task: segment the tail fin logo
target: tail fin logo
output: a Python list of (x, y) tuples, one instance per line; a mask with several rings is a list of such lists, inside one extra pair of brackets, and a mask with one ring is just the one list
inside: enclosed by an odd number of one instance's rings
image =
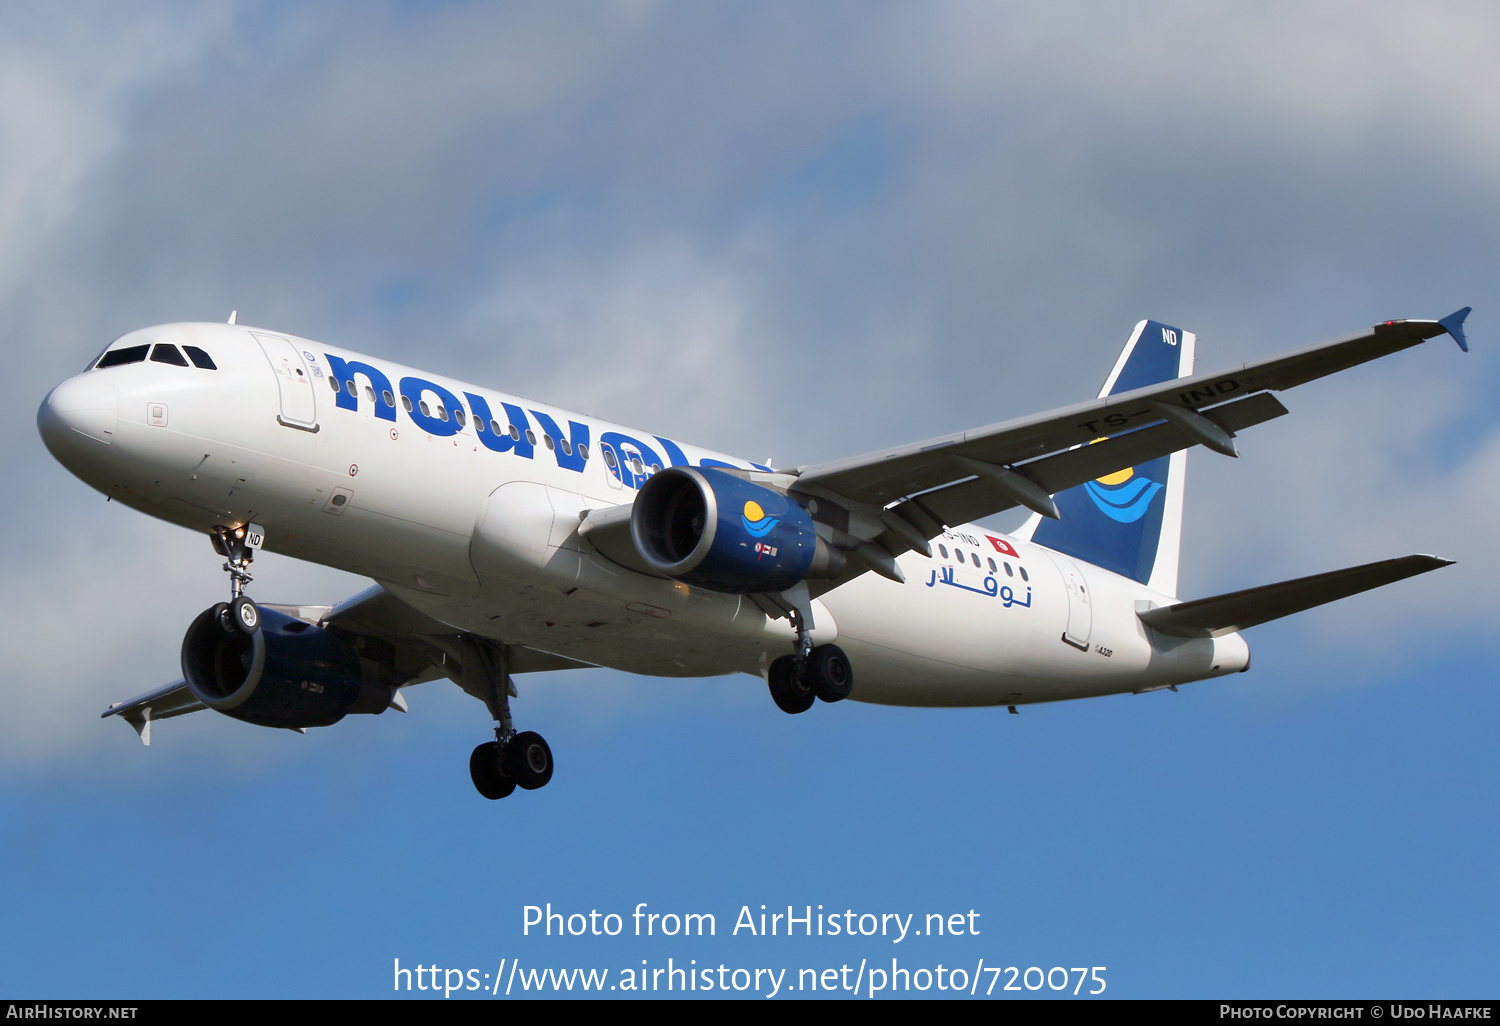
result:
[(1163, 484), (1142, 475), (1137, 475), (1133, 467), (1087, 482), (1084, 487), (1096, 507), (1109, 518), (1119, 523), (1134, 523), (1144, 516), (1158, 492), (1164, 488)]

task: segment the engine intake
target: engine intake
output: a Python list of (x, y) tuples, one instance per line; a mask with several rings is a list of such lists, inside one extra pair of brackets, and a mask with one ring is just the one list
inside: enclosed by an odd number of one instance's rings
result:
[(783, 591), (812, 574), (821, 574), (842, 567), (842, 553), (830, 548), (818, 538), (810, 515), (796, 502), (781, 493), (712, 468), (673, 467), (653, 475), (641, 488), (631, 513), (631, 535), (643, 560), (662, 574), (715, 591), (742, 594)]
[(221, 624), (219, 605), (206, 610), (193, 621), (184, 638), (181, 655), (182, 673), (193, 696), (206, 706), (234, 718), (264, 726), (294, 728), (332, 725), (350, 712), (381, 712), (388, 706), (394, 691), (389, 685), (365, 680), (358, 655), (350, 644), (330, 632), (262, 606), (260, 630), (249, 636)]

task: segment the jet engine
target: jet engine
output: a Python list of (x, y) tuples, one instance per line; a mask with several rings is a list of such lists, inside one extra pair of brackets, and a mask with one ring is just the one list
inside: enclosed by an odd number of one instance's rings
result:
[(385, 711), (395, 692), (391, 686), (365, 678), (356, 649), (335, 634), (263, 606), (259, 607), (261, 627), (249, 636), (239, 631), (225, 615), (227, 607), (222, 604), (206, 610), (192, 622), (184, 638), (181, 655), (182, 673), (193, 696), (205, 706), (235, 718), (267, 727), (299, 728), (332, 725), (348, 713)]
[(711, 590), (739, 594), (783, 591), (805, 578), (835, 576), (844, 564), (843, 553), (818, 538), (812, 518), (803, 507), (783, 493), (713, 468), (674, 467), (655, 474), (642, 486), (631, 512), (631, 535), (640, 556), (659, 573)]

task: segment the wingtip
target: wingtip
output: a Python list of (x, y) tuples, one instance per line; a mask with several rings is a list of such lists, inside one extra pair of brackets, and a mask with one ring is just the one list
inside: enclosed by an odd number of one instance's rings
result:
[(1457, 561), (1429, 554), (1416, 554), (1415, 558), (1431, 563), (1428, 569), (1436, 569), (1448, 566), (1455, 565)]
[(1463, 329), (1463, 323), (1473, 308), (1465, 307), (1436, 322), (1456, 341), (1463, 352), (1468, 352), (1469, 349)]

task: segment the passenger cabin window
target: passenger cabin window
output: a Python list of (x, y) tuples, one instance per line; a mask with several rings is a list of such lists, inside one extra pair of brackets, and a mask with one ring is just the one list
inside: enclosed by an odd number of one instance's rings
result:
[(580, 443), (578, 446), (578, 453), (581, 458), (586, 461), (589, 459), (589, 452), (587, 444)]
[[(454, 416), (460, 428), (463, 428), (466, 424), (466, 413), (461, 409), (454, 409)], [(476, 420), (476, 427), (480, 427), (480, 422)]]
[[(1023, 581), (1029, 582), (1029, 575), (1024, 567), (1020, 567), (1020, 574)], [(1082, 592), (1082, 588), (1080, 586), (1080, 592)]]
[(106, 352), (95, 366), (100, 369), (117, 366), (142, 362), (146, 359), (150, 345), (139, 345)]
[(183, 350), (191, 360), (194, 365), (200, 369), (217, 370), (217, 366), (210, 356), (200, 347), (184, 345)]

